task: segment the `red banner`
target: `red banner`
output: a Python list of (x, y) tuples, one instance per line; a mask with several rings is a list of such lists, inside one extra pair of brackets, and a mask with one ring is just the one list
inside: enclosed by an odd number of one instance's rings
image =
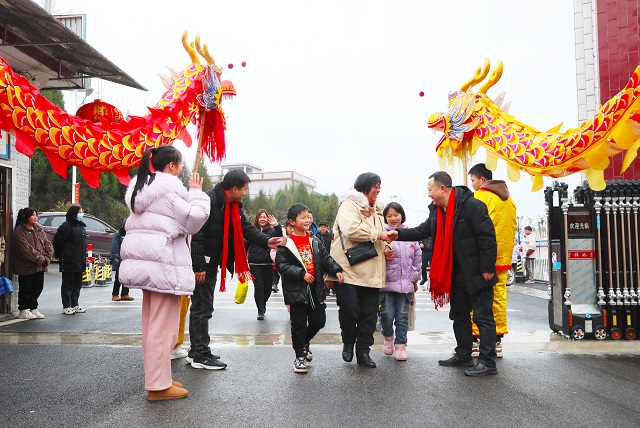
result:
[(595, 259), (595, 251), (591, 250), (575, 250), (573, 251), (569, 251), (569, 260), (590, 260)]

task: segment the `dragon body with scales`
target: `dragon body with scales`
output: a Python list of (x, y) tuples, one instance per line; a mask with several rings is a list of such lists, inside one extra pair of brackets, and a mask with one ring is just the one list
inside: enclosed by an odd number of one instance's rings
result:
[[(97, 124), (63, 111), (51, 103), (32, 85), (22, 76), (13, 72), (8, 64), (0, 57), (0, 128), (16, 136), (16, 150), (30, 157), (37, 147), (41, 149), (57, 173), (66, 178), (68, 165), (73, 165), (79, 168), (83, 177), (92, 188), (100, 185), (100, 172), (112, 172), (125, 185), (130, 182), (129, 169), (138, 166), (145, 149), (170, 144), (178, 138), (190, 146), (191, 138), (186, 129), (190, 123), (196, 124), (199, 133), (198, 137), (202, 142), (202, 152), (211, 160), (221, 160), (225, 153), (225, 117), (220, 105), (223, 95), (235, 95), (235, 89), (230, 81), (220, 81), (221, 69), (217, 67), (205, 44), (201, 47), (198, 35), (194, 42), (188, 43), (186, 30), (182, 37), (183, 44), (193, 62), (180, 73), (175, 75), (171, 86), (156, 105), (144, 116), (131, 116), (129, 120), (115, 123), (103, 119)], [(196, 51), (207, 61), (202, 65)]]
[(478, 67), (474, 76), (461, 87), (460, 91), (449, 94), (449, 110), (445, 113), (434, 113), (429, 118), (427, 127), (444, 133), (436, 148), (437, 154), (451, 161), (457, 158), (464, 160), (474, 155), (479, 147), (484, 147), (487, 154), (486, 164), (489, 169), (496, 170), (498, 158), (506, 161), (508, 177), (512, 181), (518, 181), (521, 170), (533, 176), (532, 192), (543, 188), (542, 176), (561, 177), (583, 171), (591, 188), (595, 190), (605, 189), (603, 172), (610, 164), (609, 158), (621, 152), (626, 151), (622, 167), (622, 172), (634, 161), (640, 144), (640, 66), (636, 69), (625, 87), (610, 100), (599, 108), (592, 119), (583, 123), (579, 127), (560, 132), (561, 124), (544, 133), (517, 120), (507, 112), (508, 105), (502, 106), (504, 93), (493, 101), (485, 94), (501, 77), (503, 68), (501, 61), (476, 93), (472, 89), (489, 75), (490, 64), (487, 59), (483, 67)]

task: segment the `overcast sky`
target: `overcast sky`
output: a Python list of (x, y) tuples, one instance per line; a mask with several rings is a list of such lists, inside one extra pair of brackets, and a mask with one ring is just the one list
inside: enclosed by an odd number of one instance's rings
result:
[[(106, 82), (86, 102), (98, 96), (129, 114), (142, 115), (160, 99), (165, 90), (156, 74), (167, 73), (166, 65), (181, 71), (190, 61), (181, 44), (181, 31), (188, 30), (191, 38), (199, 33), (220, 66), (226, 66), (222, 78), (234, 81), (238, 95), (234, 101), (223, 106), (227, 114), (227, 162), (249, 162), (270, 171), (293, 170), (317, 181), (319, 193), (344, 193), (360, 172), (373, 171), (382, 176), (381, 200), (388, 201), (396, 194), (407, 211), (408, 223), (414, 225), (424, 220), (429, 201), (426, 190), (427, 177), (439, 168), (434, 148), (441, 135), (434, 135), (425, 124), (430, 113), (447, 109), (447, 93), (458, 89), (488, 57), (494, 65), (500, 58), (504, 63), (503, 77), (487, 94), (493, 97), (506, 90), (506, 99), (512, 101), (510, 111), (518, 120), (544, 131), (564, 121), (564, 128), (577, 126), (573, 1), (545, 0), (533, 2), (481, 1), (432, 1), (332, 0), (313, 2), (290, 0), (176, 1), (102, 1), (57, 0), (54, 12), (86, 14), (88, 42), (149, 90), (145, 92)], [(520, 214), (536, 220), (544, 214), (543, 193), (530, 193), (531, 180), (524, 172), (519, 183), (508, 182)], [(83, 98), (67, 94), (67, 109), (73, 111)], [(193, 159), (195, 151), (177, 144), (187, 159)], [(506, 178), (506, 170), (502, 162), (494, 178)], [(455, 184), (462, 184), (464, 176), (459, 171), (453, 175)], [(573, 176), (567, 179), (572, 190), (581, 178)], [(484, 152), (478, 152), (475, 162), (484, 162)], [(212, 165), (209, 172), (219, 172), (219, 166)]]

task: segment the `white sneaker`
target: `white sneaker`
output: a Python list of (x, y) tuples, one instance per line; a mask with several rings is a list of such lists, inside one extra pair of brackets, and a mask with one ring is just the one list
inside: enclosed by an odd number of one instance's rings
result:
[(503, 358), (503, 354), (502, 343), (500, 342), (496, 342), (496, 348), (495, 346), (496, 356), (498, 358)]
[(26, 320), (36, 319), (36, 317), (29, 309), (20, 311), (19, 316), (18, 314), (18, 319), (28, 319)]
[(184, 358), (188, 356), (188, 351), (180, 346), (176, 346), (171, 352), (171, 359), (177, 359)]
[(86, 311), (87, 310), (79, 306), (75, 306), (77, 307), (73, 307), (72, 309), (74, 312), (75, 313), (85, 313)]
[(63, 308), (62, 313), (62, 314), (69, 315), (74, 315), (75, 313), (74, 309), (70, 307), (66, 308)]
[(476, 358), (479, 357), (480, 352), (479, 349), (479, 341), (474, 341), (472, 347), (472, 351), (471, 356)]
[(37, 309), (33, 309), (30, 311), (35, 317), (35, 318), (39, 319), (43, 319), (44, 317), (44, 315), (36, 308)]

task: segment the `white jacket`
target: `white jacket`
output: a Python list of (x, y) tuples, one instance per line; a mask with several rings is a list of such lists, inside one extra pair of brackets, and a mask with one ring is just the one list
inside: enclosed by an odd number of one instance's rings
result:
[[(180, 180), (173, 175), (157, 172), (154, 181), (137, 193), (135, 201), (135, 213), (131, 212), (126, 224), (126, 234), (121, 247), (121, 263), (119, 273), (119, 280), (125, 287), (143, 289), (163, 293), (181, 295), (191, 295), (195, 287), (195, 278), (192, 267), (190, 248), (190, 236), (199, 231), (209, 217), (210, 209), (210, 200), (207, 194), (198, 189), (186, 190)], [(134, 178), (126, 193), (125, 201), (131, 208), (131, 198), (136, 179)]]

